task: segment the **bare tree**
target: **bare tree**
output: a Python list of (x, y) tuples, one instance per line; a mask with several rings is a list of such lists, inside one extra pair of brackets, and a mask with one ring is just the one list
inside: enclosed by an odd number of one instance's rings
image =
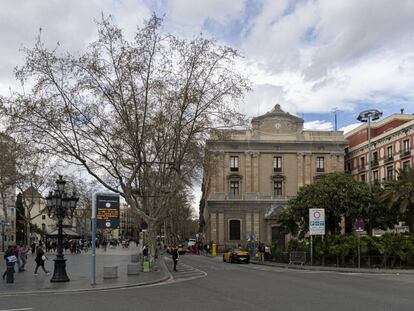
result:
[[(3, 217), (6, 222), (10, 221), (8, 212), (9, 208), (13, 207), (15, 203), (13, 198), (15, 194), (16, 182), (18, 181), (19, 177), (16, 171), (16, 155), (18, 152), (18, 144), (9, 136), (4, 133), (0, 133), (0, 199), (0, 203), (2, 207)], [(2, 246), (5, 240), (10, 240), (9, 236), (10, 236), (11, 227), (9, 225), (2, 236), (3, 242)]]
[(154, 241), (159, 221), (167, 215), (169, 198), (181, 184), (182, 180), (190, 178), (195, 172), (190, 170), (201, 166), (202, 162), (193, 156), (200, 156), (203, 143), (211, 128), (236, 126), (245, 121), (235, 109), (249, 85), (248, 80), (237, 71), (238, 54), (234, 49), (221, 46), (200, 36), (190, 41), (182, 40), (161, 31), (162, 21), (154, 15), (143, 28), (137, 28), (133, 41), (127, 41), (121, 30), (108, 19), (104, 18), (98, 25), (99, 38), (90, 44), (85, 53), (79, 56), (58, 53), (58, 49), (51, 50), (46, 48), (39, 37), (34, 47), (26, 50), (26, 64), (15, 73), (21, 81), (34, 81), (34, 86), (28, 94), (16, 94), (9, 100), (3, 99), (3, 110), (10, 118), (15, 134), (29, 135), (32, 140), (50, 153), (83, 167), (100, 183), (109, 190), (120, 194), (130, 206), (136, 209), (139, 214), (148, 224), (150, 241)]

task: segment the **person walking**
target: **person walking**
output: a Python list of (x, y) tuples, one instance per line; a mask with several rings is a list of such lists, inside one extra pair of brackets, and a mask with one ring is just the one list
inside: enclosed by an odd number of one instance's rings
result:
[(45, 269), (44, 265), (47, 258), (45, 255), (45, 253), (43, 250), (42, 246), (39, 246), (36, 251), (36, 259), (35, 257), (36, 267), (34, 273), (35, 276), (39, 275), (38, 274), (37, 272), (39, 267), (41, 267), (44, 272), (48, 275), (51, 273)]
[(20, 248), (20, 260), (21, 266), (20, 264), (19, 272), (25, 271), (25, 266), (27, 262), (27, 253), (28, 251), (26, 247), (23, 243), (20, 243), (19, 250)]
[[(4, 254), (4, 258), (6, 262), (6, 269), (3, 274), (2, 276), (3, 280), (4, 280), (6, 276), (9, 269), (10, 269), (13, 271), (12, 273), (14, 274), (14, 267), (16, 260), (17, 262), (17, 258), (15, 255), (15, 251), (13, 246), (9, 244), (8, 248)], [(11, 278), (14, 279), (14, 277)], [(9, 275), (8, 278), (9, 280)]]
[(174, 265), (173, 269), (176, 273), (177, 271), (177, 269), (176, 269), (178, 261), (179, 256), (177, 247), (175, 246), (174, 246), (171, 252), (172, 257)]

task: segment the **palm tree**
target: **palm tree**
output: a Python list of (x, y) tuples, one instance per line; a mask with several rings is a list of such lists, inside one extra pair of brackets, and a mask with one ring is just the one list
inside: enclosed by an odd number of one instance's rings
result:
[(397, 175), (398, 176), (396, 180), (393, 180), (385, 184), (384, 191), (381, 197), (382, 201), (386, 203), (389, 209), (395, 208), (399, 210), (399, 211), (409, 228), (410, 232), (414, 232), (414, 168), (410, 168), (405, 170), (398, 170)]

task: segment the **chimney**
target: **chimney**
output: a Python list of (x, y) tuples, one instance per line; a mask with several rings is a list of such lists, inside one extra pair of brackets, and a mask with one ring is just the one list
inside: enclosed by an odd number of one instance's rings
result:
[(402, 107), (400, 110), (401, 114), (404, 114), (404, 109)]

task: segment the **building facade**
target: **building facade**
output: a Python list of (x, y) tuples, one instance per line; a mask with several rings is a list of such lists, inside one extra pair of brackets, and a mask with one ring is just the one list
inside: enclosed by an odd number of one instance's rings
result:
[(402, 114), (395, 114), (381, 120), (371, 123), (371, 163), (369, 163), (368, 148), (368, 125), (365, 123), (345, 135), (348, 145), (346, 152), (346, 165), (345, 170), (353, 176), (355, 180), (367, 182), (369, 178), (368, 173), (371, 165), (371, 182), (374, 184), (380, 184), (395, 179), (399, 169), (406, 169), (413, 166), (414, 162), (414, 154), (412, 146), (414, 137), (414, 115)]
[(309, 184), (326, 174), (332, 172), (343, 172), (345, 140), (342, 131), (308, 131), (303, 129), (304, 120), (285, 112), (277, 104), (273, 110), (261, 116), (252, 119), (250, 128), (246, 130), (223, 131), (206, 143), (206, 151), (210, 160), (204, 171), (203, 192), (204, 203), (201, 209), (206, 240), (215, 242), (222, 246), (232, 245), (252, 239), (268, 243), (284, 243), (285, 239), (278, 222), (278, 215), (286, 206), (289, 200), (295, 197), (302, 186)]

